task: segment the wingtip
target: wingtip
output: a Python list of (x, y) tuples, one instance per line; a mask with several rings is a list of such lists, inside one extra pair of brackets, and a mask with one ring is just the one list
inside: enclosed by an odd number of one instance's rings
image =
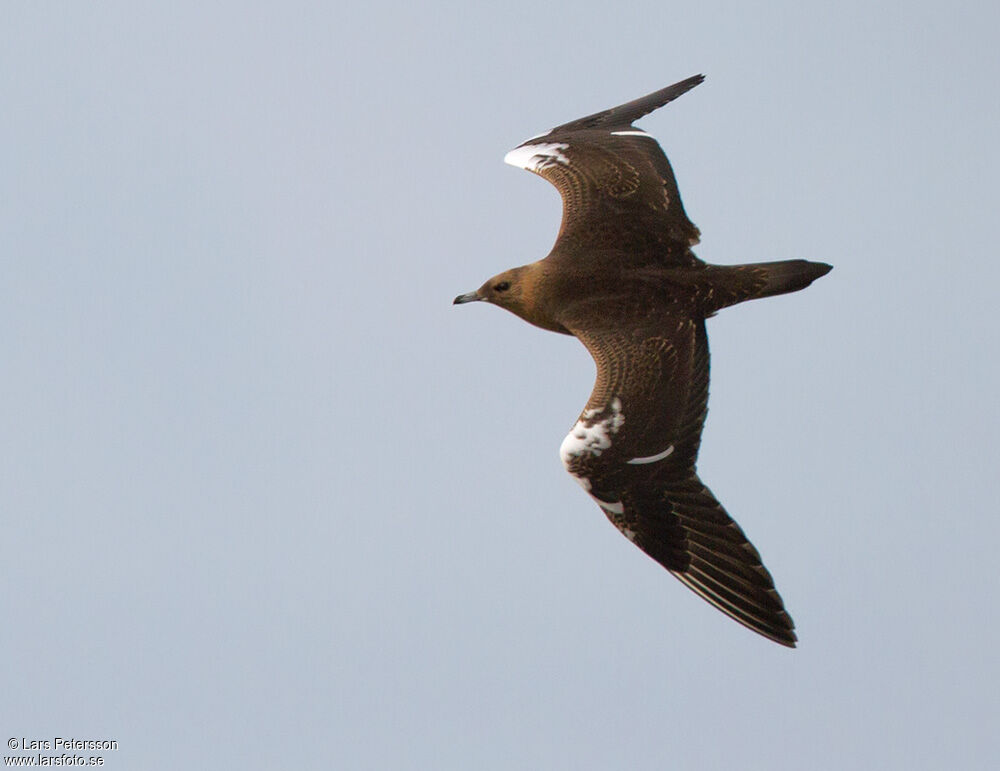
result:
[(705, 74), (697, 74), (626, 103), (563, 124), (551, 130), (549, 134), (577, 129), (625, 127), (631, 126), (635, 121), (673, 101), (705, 80)]
[(699, 85), (705, 81), (706, 77), (704, 74), (700, 73), (689, 77), (666, 88), (677, 88), (678, 90), (683, 89), (682, 93)]
[(787, 621), (788, 625), (773, 622), (765, 624), (755, 623), (747, 623), (747, 621), (736, 616), (730, 616), (745, 627), (770, 641), (791, 649), (797, 648), (798, 638), (796, 634), (793, 622), (786, 612), (782, 614)]

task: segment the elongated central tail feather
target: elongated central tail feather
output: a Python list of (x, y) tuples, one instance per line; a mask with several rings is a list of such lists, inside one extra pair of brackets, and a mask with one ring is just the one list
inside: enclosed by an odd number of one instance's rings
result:
[(803, 260), (790, 260), (757, 264), (748, 266), (763, 271), (765, 282), (762, 288), (754, 295), (747, 299), (753, 299), (783, 294), (800, 290), (808, 286), (815, 280), (825, 275), (832, 270), (832, 266), (822, 263)]
[(716, 265), (708, 266), (707, 274), (698, 281), (706, 281), (706, 287), (712, 291), (702, 291), (706, 316), (726, 307), (749, 300), (789, 293), (803, 289), (833, 269), (829, 264), (801, 260), (794, 260), (727, 266)]

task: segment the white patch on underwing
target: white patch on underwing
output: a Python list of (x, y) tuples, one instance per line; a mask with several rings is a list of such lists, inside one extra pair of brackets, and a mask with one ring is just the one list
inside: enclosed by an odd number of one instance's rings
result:
[[(584, 455), (599, 456), (611, 446), (611, 437), (618, 433), (625, 419), (621, 411), (621, 402), (616, 396), (605, 410), (595, 409), (585, 410), (571, 431), (564, 439), (560, 448), (560, 455), (564, 465), (568, 465), (573, 459)], [(610, 415), (600, 420), (595, 420), (596, 416), (609, 409)]]
[[(585, 456), (598, 457), (611, 446), (613, 436), (617, 434), (625, 420), (620, 399), (615, 397), (606, 408), (585, 410), (571, 431), (564, 439), (560, 447), (560, 457), (567, 470), (588, 493), (592, 487), (590, 480), (584, 476), (576, 473), (575, 462)], [(607, 414), (602, 419), (596, 417), (602, 414)], [(605, 502), (598, 501), (603, 507)]]
[(620, 501), (608, 503), (595, 497), (594, 499), (598, 502), (599, 506), (606, 512), (614, 514), (624, 514), (624, 504)]
[(504, 162), (513, 166), (537, 173), (546, 168), (556, 164), (569, 165), (570, 161), (561, 151), (567, 149), (568, 145), (564, 143), (538, 143), (530, 145), (523, 145), (508, 152), (504, 158)]
[(627, 461), (627, 463), (636, 465), (653, 463), (666, 458), (675, 450), (674, 445), (670, 445), (663, 451), (653, 456), (641, 457), (637, 457)]
[(622, 136), (640, 136), (652, 138), (647, 132), (640, 130), (624, 130), (622, 131), (615, 131), (609, 132), (613, 135)]

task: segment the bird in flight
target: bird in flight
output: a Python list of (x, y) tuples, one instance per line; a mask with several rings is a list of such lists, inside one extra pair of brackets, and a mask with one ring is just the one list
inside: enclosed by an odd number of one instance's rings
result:
[(592, 355), (598, 372), (591, 397), (559, 449), (565, 468), (591, 496), (615, 527), (628, 539), (708, 602), (746, 627), (782, 645), (795, 646), (794, 625), (757, 550), (696, 474), (696, 461), (707, 410), (709, 357), (705, 320), (723, 308), (741, 302), (800, 290), (832, 269), (828, 264), (797, 260), (726, 266), (704, 263), (692, 251), (700, 233), (685, 214), (671, 166), (656, 140), (633, 123), (700, 84), (705, 77), (697, 75), (632, 101), (562, 125), (524, 142), (505, 156), (506, 162), (544, 177), (558, 189), (564, 205), (561, 226), (553, 249), (544, 259), (500, 273), (472, 292), (456, 296), (454, 304), (482, 301), (502, 307), (537, 327), (577, 337)]

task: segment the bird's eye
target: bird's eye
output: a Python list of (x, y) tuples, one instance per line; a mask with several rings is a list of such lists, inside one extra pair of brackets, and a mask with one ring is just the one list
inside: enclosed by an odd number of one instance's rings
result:
[(502, 281), (494, 285), (493, 290), (499, 292), (507, 291), (510, 287), (510, 282), (506, 281)]

